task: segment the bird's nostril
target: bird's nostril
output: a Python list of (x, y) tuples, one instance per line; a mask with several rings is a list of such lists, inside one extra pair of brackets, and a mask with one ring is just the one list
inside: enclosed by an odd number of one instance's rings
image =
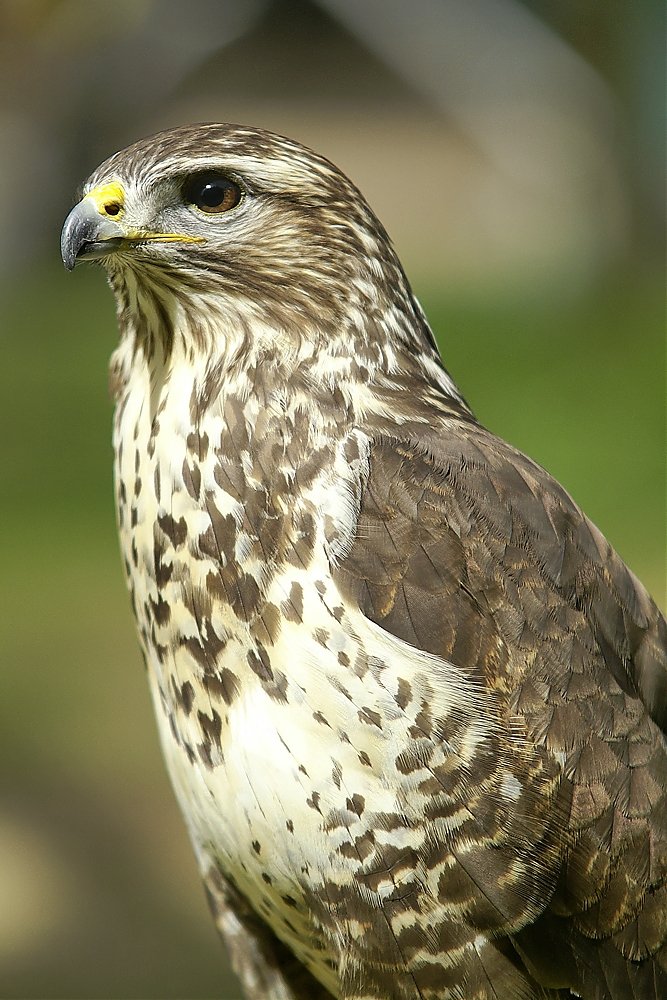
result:
[(106, 215), (111, 216), (117, 216), (121, 210), (121, 206), (118, 202), (114, 201), (110, 201), (103, 205), (103, 210)]

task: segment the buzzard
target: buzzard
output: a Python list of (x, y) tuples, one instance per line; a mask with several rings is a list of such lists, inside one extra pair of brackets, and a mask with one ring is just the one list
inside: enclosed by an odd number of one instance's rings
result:
[(80, 260), (100, 260), (116, 298), (120, 338), (111, 363), (117, 512), (123, 557), (166, 761), (222, 935), (249, 998), (525, 1000), (576, 995), (592, 1000), (667, 997), (667, 627), (653, 601), (596, 528), (547, 472), (479, 424), (443, 366), (431, 331), (381, 224), (356, 188), (333, 164), (293, 141), (250, 127), (206, 123), (162, 132), (115, 154), (92, 174), (62, 230), (62, 256), (67, 269)]

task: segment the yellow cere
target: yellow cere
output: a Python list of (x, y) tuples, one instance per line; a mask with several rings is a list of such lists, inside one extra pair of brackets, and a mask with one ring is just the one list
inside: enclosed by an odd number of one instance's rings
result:
[(122, 214), (124, 209), (125, 193), (121, 184), (117, 181), (112, 181), (99, 186), (90, 191), (85, 197), (90, 200), (92, 200), (100, 214), (106, 216), (113, 218), (119, 218)]

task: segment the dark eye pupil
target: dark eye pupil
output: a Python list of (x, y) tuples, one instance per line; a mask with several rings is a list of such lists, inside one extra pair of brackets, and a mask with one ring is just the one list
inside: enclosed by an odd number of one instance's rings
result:
[(194, 175), (186, 180), (183, 190), (184, 199), (188, 203), (196, 206), (199, 210), (209, 214), (215, 214), (227, 211), (236, 206), (241, 198), (242, 192), (238, 185), (222, 175), (210, 172)]
[(215, 207), (221, 204), (224, 200), (227, 186), (218, 181), (210, 181), (204, 185), (200, 194), (199, 199), (201, 203), (209, 207)]

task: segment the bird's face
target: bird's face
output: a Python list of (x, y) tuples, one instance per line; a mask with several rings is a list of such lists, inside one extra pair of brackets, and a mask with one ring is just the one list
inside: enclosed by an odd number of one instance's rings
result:
[[(71, 270), (79, 260), (112, 260), (116, 267), (140, 263), (143, 259), (157, 263), (170, 261), (169, 245), (187, 246), (208, 241), (192, 214), (182, 209), (196, 208), (196, 203), (185, 205), (183, 192), (179, 190), (175, 178), (169, 178), (149, 189), (137, 183), (138, 179), (117, 170), (101, 183), (88, 182), (84, 189), (84, 196), (68, 216), (62, 233), (62, 254), (65, 265)], [(202, 186), (201, 198), (206, 198), (206, 188), (213, 190), (213, 181)], [(221, 178), (221, 174), (211, 172), (210, 177)], [(228, 190), (239, 190), (228, 182)], [(200, 200), (200, 196), (194, 193), (190, 196)]]
[(312, 308), (332, 314), (367, 274), (398, 265), (384, 231), (356, 188), (333, 165), (295, 142), (257, 130), (229, 125), (197, 125), (158, 134), (112, 156), (86, 181), (82, 198), (69, 215), (62, 234), (62, 257), (70, 270), (80, 260), (98, 259), (112, 273), (133, 272), (136, 279), (188, 289), (244, 298), (267, 307), (296, 309), (303, 316)]

